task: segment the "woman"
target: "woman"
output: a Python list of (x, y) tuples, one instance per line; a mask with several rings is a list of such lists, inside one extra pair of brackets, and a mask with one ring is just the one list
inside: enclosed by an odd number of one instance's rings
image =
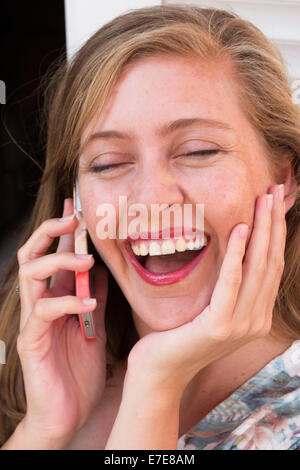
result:
[[(300, 139), (298, 107), (292, 102), (288, 78), (281, 56), (256, 27), (229, 12), (171, 5), (134, 10), (105, 25), (86, 43), (69, 66), (62, 65), (51, 82), (49, 104), (47, 162), (33, 215), (17, 254), (11, 261), (3, 288), (0, 337), (7, 343), (7, 362), (1, 374), (1, 440), (3, 449), (76, 449), (277, 448), (290, 449), (299, 447), (299, 365), (300, 310), (299, 295), (299, 181)], [(131, 240), (129, 251), (121, 238), (98, 238), (96, 210), (100, 203), (110, 203), (119, 215), (118, 196), (125, 196), (128, 203), (179, 205), (203, 203), (207, 245), (197, 263), (181, 278), (167, 274), (184, 268), (199, 251), (138, 257), (139, 243)], [(73, 216), (72, 183), (78, 177), (81, 203), (90, 238), (91, 258), (74, 256), (74, 231), (79, 221)], [(88, 303), (74, 296), (74, 272), (93, 269), (96, 302)], [(76, 314), (94, 311), (98, 338), (90, 341), (83, 340)], [(142, 277), (136, 261), (149, 275)], [(166, 279), (152, 283), (149, 279)]]

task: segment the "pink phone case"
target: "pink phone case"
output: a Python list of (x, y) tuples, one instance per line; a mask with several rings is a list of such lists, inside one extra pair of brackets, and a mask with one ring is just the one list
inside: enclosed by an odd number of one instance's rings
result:
[[(87, 229), (84, 222), (78, 190), (78, 182), (76, 181), (73, 191), (74, 210), (79, 223), (74, 233), (75, 253), (80, 254), (88, 254), (87, 237)], [(76, 296), (86, 298), (91, 297), (93, 288), (92, 277), (92, 271), (87, 271), (85, 272), (75, 272), (75, 286)], [(89, 313), (79, 314), (79, 320), (83, 337), (87, 339), (94, 339), (96, 336), (94, 323), (93, 312), (87, 312)]]

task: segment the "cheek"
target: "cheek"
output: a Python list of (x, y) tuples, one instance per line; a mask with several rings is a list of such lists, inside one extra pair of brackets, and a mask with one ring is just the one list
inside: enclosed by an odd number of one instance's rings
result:
[(255, 191), (245, 171), (241, 168), (234, 169), (233, 167), (228, 168), (224, 167), (210, 174), (202, 186), (201, 197), (204, 202), (204, 216), (208, 231), (211, 229), (216, 238), (216, 256), (222, 260), (226, 251), (229, 238), (233, 228), (240, 223), (247, 223), (251, 228), (254, 209)]
[(203, 196), (205, 216), (210, 223), (218, 224), (218, 220), (222, 223), (233, 226), (233, 223), (238, 223), (244, 221), (236, 219), (247, 215), (253, 204), (254, 192), (249, 183), (249, 179), (245, 177), (244, 173), (223, 168), (219, 171), (215, 172), (208, 177), (202, 191)]
[(94, 208), (96, 208), (99, 204), (103, 203), (107, 203), (115, 205), (118, 203), (119, 194), (120, 194), (119, 188), (114, 189), (112, 184), (108, 185), (110, 186), (101, 184), (96, 180), (90, 179), (85, 182), (82, 186), (82, 204), (85, 210), (89, 212)]
[(118, 214), (117, 208), (118, 202), (118, 195), (115, 195), (108, 191), (103, 191), (103, 188), (99, 188), (99, 185), (91, 183), (82, 191), (82, 206), (84, 217), (90, 232), (95, 232), (98, 225), (100, 221), (105, 219), (110, 225), (112, 227), (114, 226), (117, 219), (116, 215)]
[[(120, 263), (121, 258), (121, 254), (119, 250), (116, 250), (116, 235), (118, 232), (118, 205), (114, 199), (114, 195), (113, 195), (107, 191), (104, 198), (103, 195), (103, 191), (99, 191), (99, 185), (90, 184), (82, 193), (82, 205), (84, 217), (92, 243), (103, 260), (111, 270), (114, 265)], [(104, 237), (108, 232), (109, 236)]]

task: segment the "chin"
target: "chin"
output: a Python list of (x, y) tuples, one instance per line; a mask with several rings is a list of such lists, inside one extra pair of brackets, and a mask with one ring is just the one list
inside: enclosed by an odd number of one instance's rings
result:
[(199, 315), (209, 303), (206, 299), (198, 300), (196, 306), (196, 301), (191, 298), (182, 297), (182, 301), (177, 297), (170, 301), (170, 298), (160, 299), (156, 299), (155, 305), (148, 305), (145, 309), (145, 300), (141, 302), (144, 306), (143, 310), (136, 303), (132, 310), (135, 312), (134, 316), (137, 326), (143, 325), (143, 329), (149, 330), (149, 332), (154, 331), (164, 331), (177, 328), (191, 321)]

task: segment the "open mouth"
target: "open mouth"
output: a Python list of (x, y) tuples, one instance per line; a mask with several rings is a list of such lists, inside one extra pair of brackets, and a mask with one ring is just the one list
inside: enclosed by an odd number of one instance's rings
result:
[(179, 252), (175, 251), (174, 253), (170, 254), (144, 255), (134, 255), (143, 268), (153, 273), (159, 274), (163, 273), (167, 273), (176, 271), (182, 268), (192, 261), (193, 259), (197, 257), (200, 252), (204, 247), (197, 249), (193, 249), (187, 250), (183, 252)]
[(199, 237), (186, 238), (163, 240), (147, 240), (127, 241), (125, 247), (130, 260), (133, 266), (143, 279), (155, 285), (160, 285), (171, 284), (187, 276), (198, 263), (203, 256), (210, 242), (210, 236), (205, 233), (201, 241)]

